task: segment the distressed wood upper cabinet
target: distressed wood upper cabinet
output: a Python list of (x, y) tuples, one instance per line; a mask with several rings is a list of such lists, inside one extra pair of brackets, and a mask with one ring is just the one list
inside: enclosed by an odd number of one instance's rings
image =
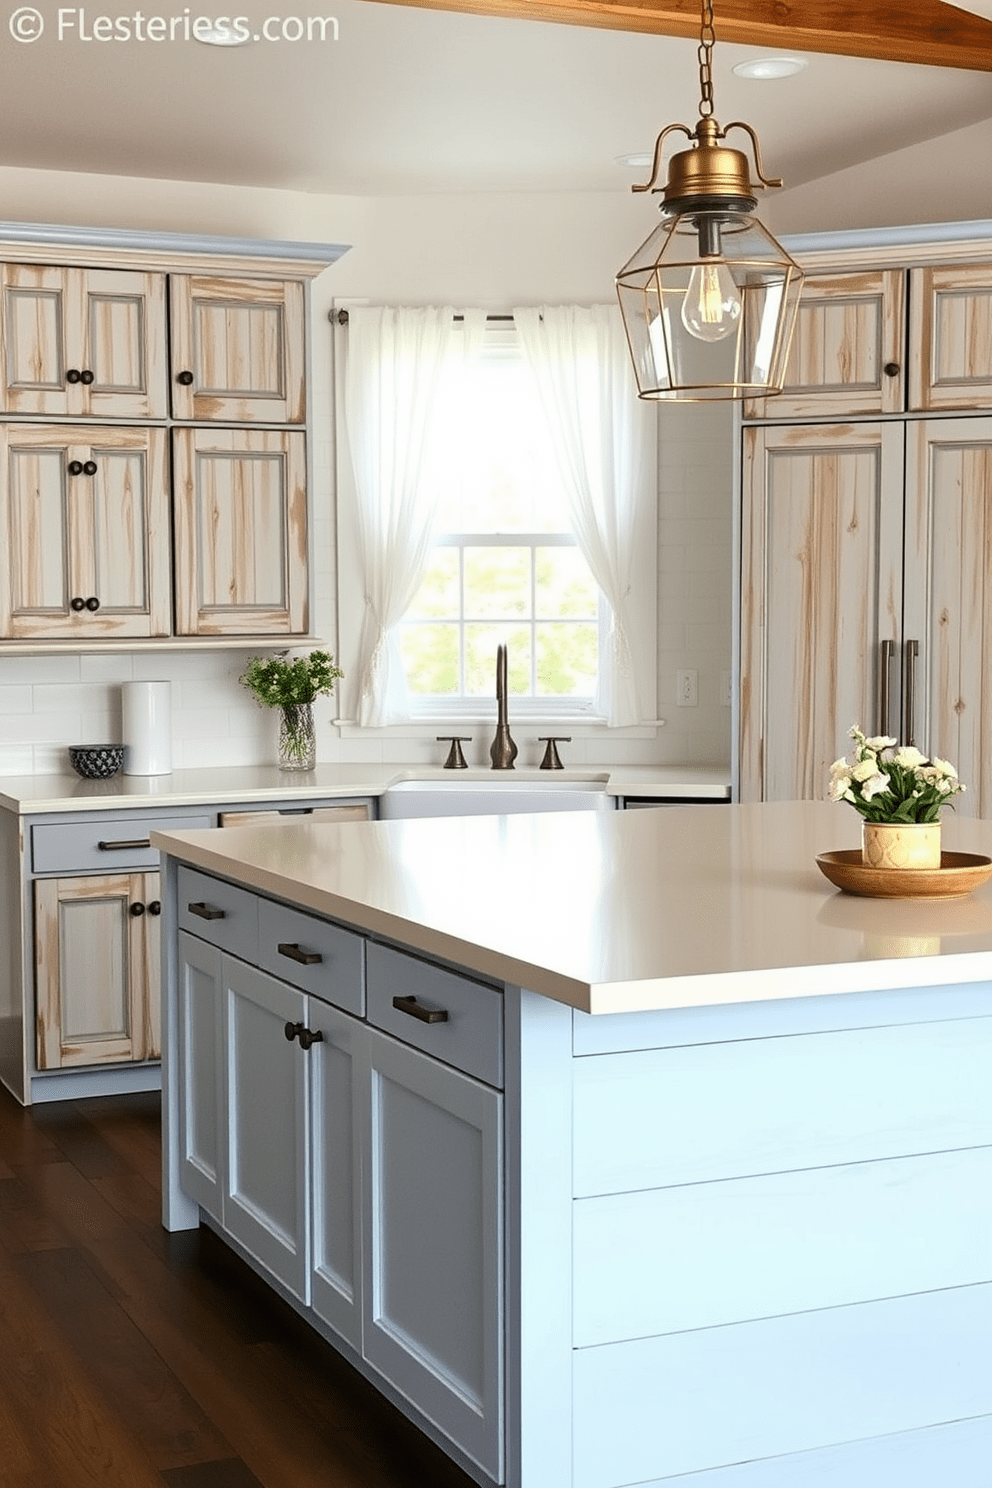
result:
[(172, 413), (179, 420), (220, 420), (302, 425), (306, 417), (304, 314), (304, 287), (299, 281), (217, 277), (177, 274), (170, 277)]
[(913, 410), (987, 410), (992, 404), (992, 264), (945, 267), (924, 267), (911, 272), (910, 383), (909, 407)]
[(823, 798), (831, 762), (843, 753), (850, 725), (857, 721), (870, 733), (896, 731), (893, 671), (888, 659), (900, 639), (902, 592), (903, 429), (899, 423), (870, 423), (845, 425), (758, 427), (745, 430), (742, 570), (740, 791), (742, 801)]
[(899, 412), (904, 408), (905, 274), (900, 270), (870, 270), (810, 275), (803, 286), (783, 393), (747, 403), (745, 417), (770, 419), (881, 414)]
[(166, 295), (164, 274), (112, 269), (90, 269), (10, 263), (2, 265), (2, 407), (8, 414), (158, 419), (167, 415), (166, 358)]
[(992, 417), (923, 420), (909, 424), (907, 456), (902, 738), (929, 754), (953, 761), (968, 790), (954, 801), (958, 815), (987, 817), (992, 811), (992, 678), (988, 667), (992, 648), (992, 600), (987, 579), (992, 568)]
[(159, 881), (158, 873), (123, 873), (119, 874), (40, 879), (35, 882), (37, 1034), (37, 1063), (39, 1071), (96, 1064), (154, 1060), (160, 1058)]
[(20, 424), (0, 424), (0, 530), (8, 561), (0, 566), (0, 636), (19, 639), (165, 636), (171, 632), (171, 604), (167, 432), (159, 427)]
[(297, 431), (175, 429), (174, 433), (175, 609), (178, 635), (304, 634), (308, 625), (308, 556), (305, 435)]

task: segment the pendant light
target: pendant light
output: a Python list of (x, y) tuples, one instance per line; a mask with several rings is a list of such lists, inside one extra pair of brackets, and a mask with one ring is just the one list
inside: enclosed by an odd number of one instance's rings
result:
[[(662, 221), (615, 277), (640, 398), (664, 401), (691, 401), (762, 396), (781, 391), (803, 277), (798, 265), (753, 214), (756, 188), (783, 184), (764, 175), (757, 136), (748, 124), (737, 121), (722, 129), (713, 116), (711, 57), (714, 40), (712, 0), (702, 0), (699, 58), (701, 114), (694, 132), (681, 123), (668, 125), (656, 140), (651, 180), (633, 191), (662, 191)], [(671, 157), (665, 188), (658, 186), (663, 140), (672, 132), (683, 132), (694, 144)], [(736, 128), (751, 137), (757, 181), (752, 185), (747, 156), (722, 142)]]

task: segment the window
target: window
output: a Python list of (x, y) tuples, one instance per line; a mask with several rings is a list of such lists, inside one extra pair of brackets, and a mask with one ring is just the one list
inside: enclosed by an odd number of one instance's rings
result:
[(496, 646), (507, 644), (509, 688), (520, 711), (591, 713), (596, 694), (605, 616), (601, 595), (575, 540), (549, 433), (512, 325), (489, 322), (482, 352), (441, 394), (440, 426), (443, 431), (428, 471), (437, 501), (434, 543), (419, 590), (401, 622), (399, 639), (412, 712), (428, 716), (478, 710), (477, 699), (492, 697)]

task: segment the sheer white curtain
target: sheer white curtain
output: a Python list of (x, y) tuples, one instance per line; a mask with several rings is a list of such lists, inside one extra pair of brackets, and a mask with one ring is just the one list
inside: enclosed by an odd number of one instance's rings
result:
[(623, 324), (615, 304), (589, 307), (565, 306), (514, 309), (513, 314), (523, 352), (535, 376), (569, 501), (576, 541), (610, 607), (612, 616), (611, 645), (600, 675), (598, 703), (612, 728), (637, 724), (642, 718), (631, 651), (632, 629), (628, 603), (635, 552), (636, 511), (651, 471), (650, 449), (651, 411), (636, 397)]
[(455, 323), (453, 308), (350, 307), (344, 377), (344, 410), (356, 490), (364, 609), (359, 655), (358, 724), (379, 727), (409, 717), (406, 685), (395, 628), (418, 591), (431, 545), (435, 503), (428, 472), (438, 394), (443, 380), (480, 346), (485, 320), (483, 311), (466, 311), (463, 322)]

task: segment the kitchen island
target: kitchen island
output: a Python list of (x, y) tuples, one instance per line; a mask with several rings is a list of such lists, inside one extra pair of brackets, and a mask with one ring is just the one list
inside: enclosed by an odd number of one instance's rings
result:
[[(992, 1435), (992, 885), (960, 900), (887, 902), (842, 896), (816, 870), (815, 853), (857, 845), (858, 818), (837, 805), (796, 803), (645, 812), (288, 826), (155, 835), (166, 860), (165, 1225), (178, 1230), (207, 1219), (357, 1366), (480, 1481), (518, 1488), (807, 1488), (987, 1488)], [(992, 854), (992, 824), (948, 819), (946, 847)]]

